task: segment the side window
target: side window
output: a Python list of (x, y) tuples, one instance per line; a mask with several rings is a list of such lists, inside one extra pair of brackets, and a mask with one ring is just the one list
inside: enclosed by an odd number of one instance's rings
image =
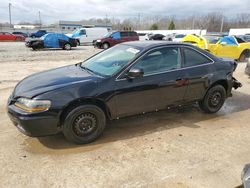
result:
[(86, 35), (86, 30), (80, 30), (79, 35)]
[(127, 32), (121, 32), (121, 37), (123, 38), (124, 37), (128, 37), (129, 35), (129, 33)]
[(112, 38), (115, 39), (120, 39), (121, 37), (120, 32), (116, 32), (112, 34)]
[(129, 35), (132, 36), (137, 36), (137, 33), (135, 32), (129, 32)]
[(181, 68), (181, 56), (180, 49), (177, 47), (166, 47), (162, 48), (151, 51), (145, 55), (140, 59), (137, 62), (133, 67), (134, 68), (136, 68), (143, 69), (144, 73), (144, 75), (147, 75), (156, 73), (160, 73), (165, 71), (174, 70), (180, 68)]
[(200, 65), (204, 64), (212, 62), (211, 61), (211, 60), (198, 52), (194, 50), (188, 48), (184, 48), (183, 50), (184, 54), (185, 67), (196, 66), (196, 65)]

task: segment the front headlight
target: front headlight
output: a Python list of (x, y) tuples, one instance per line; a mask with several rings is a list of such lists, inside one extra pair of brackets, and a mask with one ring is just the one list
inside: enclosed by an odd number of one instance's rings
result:
[(97, 41), (96, 39), (96, 42), (100, 42), (102, 41), (98, 39)]
[(51, 102), (48, 100), (39, 100), (23, 98), (18, 98), (14, 105), (19, 108), (27, 112), (40, 112), (45, 111), (49, 109), (51, 105)]

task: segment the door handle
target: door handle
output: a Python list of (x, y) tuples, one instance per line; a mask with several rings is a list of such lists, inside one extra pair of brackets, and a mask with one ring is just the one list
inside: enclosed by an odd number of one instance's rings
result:
[(188, 84), (189, 79), (187, 78), (180, 78), (176, 79), (176, 85), (179, 86), (183, 86)]

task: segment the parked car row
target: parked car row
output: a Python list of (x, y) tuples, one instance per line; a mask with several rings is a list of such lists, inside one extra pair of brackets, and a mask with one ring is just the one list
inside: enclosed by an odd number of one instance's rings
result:
[(12, 34), (8, 32), (0, 32), (0, 41), (24, 41), (25, 39), (26, 38), (22, 35), (16, 34)]
[(164, 40), (169, 41), (180, 42), (182, 38), (186, 36), (185, 34), (176, 34), (176, 33), (165, 35), (158, 33), (155, 34), (151, 33), (138, 33), (139, 37), (139, 39), (143, 41), (144, 40)]

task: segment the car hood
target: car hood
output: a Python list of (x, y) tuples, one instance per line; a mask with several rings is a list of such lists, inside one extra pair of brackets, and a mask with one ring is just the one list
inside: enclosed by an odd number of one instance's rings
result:
[(94, 82), (101, 78), (99, 77), (101, 76), (94, 75), (90, 73), (83, 69), (78, 64), (76, 65), (72, 65), (46, 71), (39, 73), (34, 74), (26, 78), (19, 82), (15, 88), (13, 93), (13, 97), (23, 97), (32, 98), (36, 96), (56, 89), (68, 86), (69, 85), (92, 81)]
[(25, 40), (27, 41), (26, 42), (40, 41), (43, 41), (43, 39), (39, 38), (29, 38)]

